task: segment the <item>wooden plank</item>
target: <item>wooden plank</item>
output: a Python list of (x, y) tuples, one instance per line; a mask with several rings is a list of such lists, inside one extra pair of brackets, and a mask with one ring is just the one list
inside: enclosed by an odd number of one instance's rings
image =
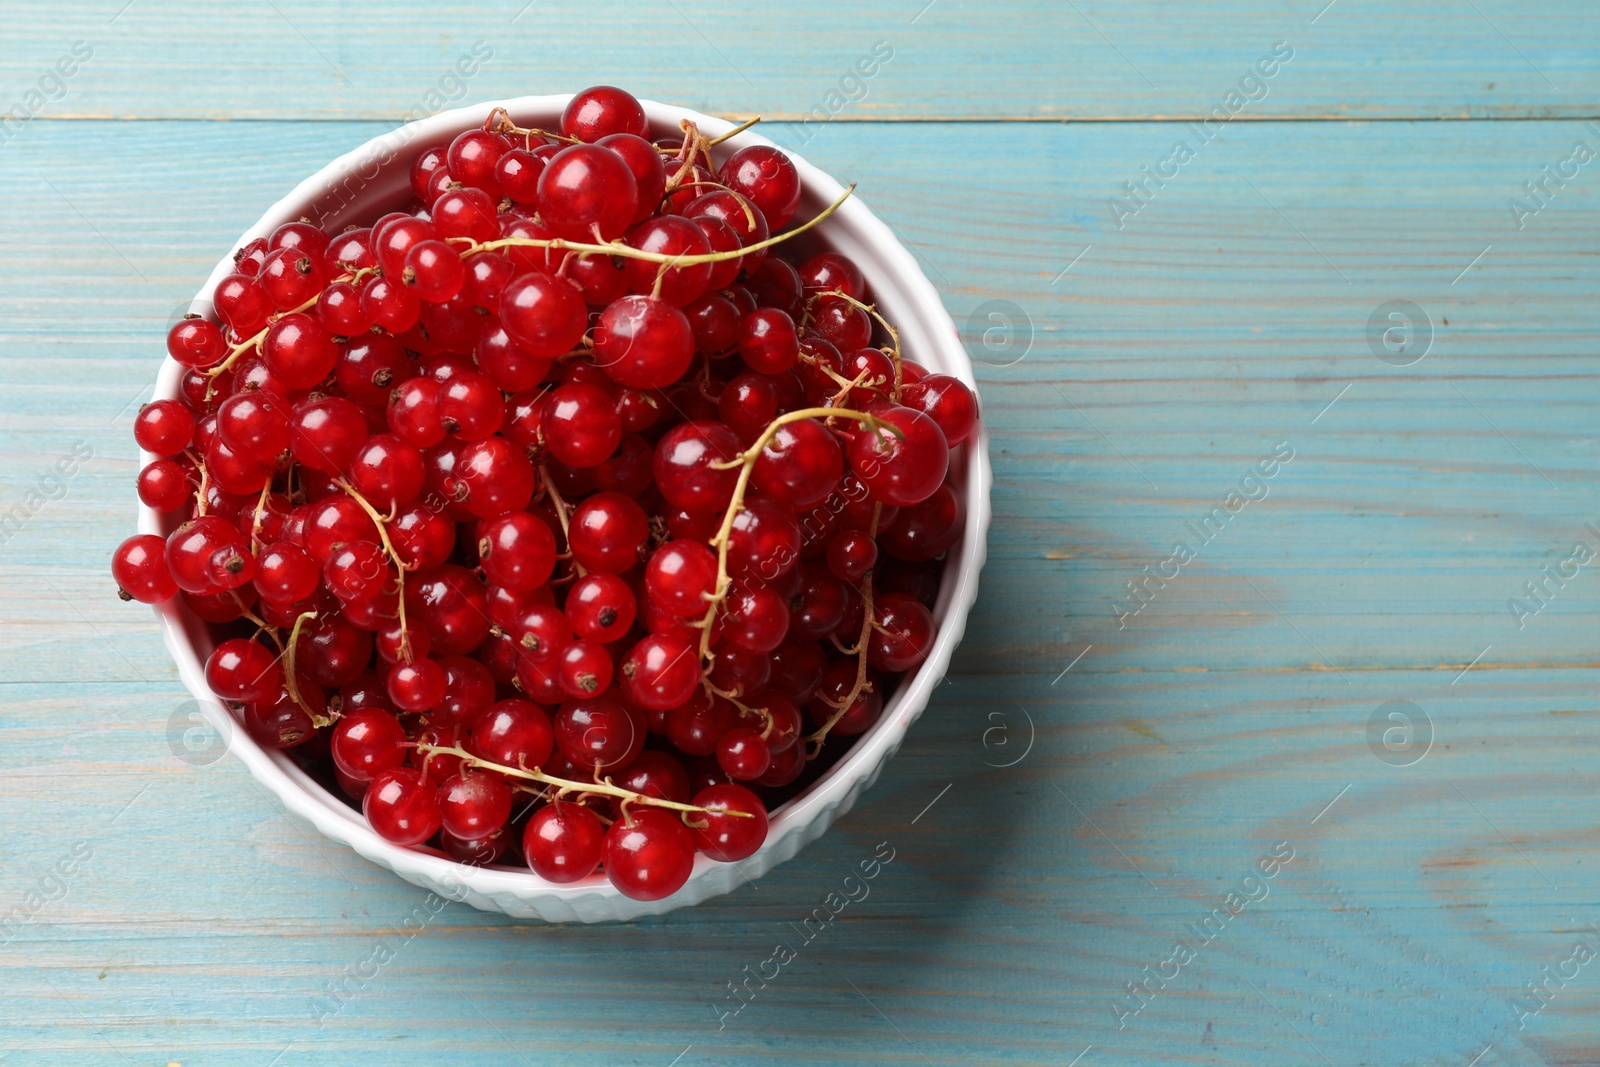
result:
[[(1292, 1063), (1331, 1062), (1463, 1063), (1492, 1043), (1495, 1063), (1570, 1062), (1600, 1004), (1593, 982), (1574, 980), (1519, 1030), (1515, 998), (1580, 939), (1600, 946), (1591, 896), (1594, 776), (1584, 761), (1597, 707), (1587, 670), (1514, 671), (1455, 685), (1427, 671), (1360, 675), (1351, 689), (1313, 673), (1076, 672), (1053, 689), (1046, 675), (953, 679), (861, 808), (790, 864), (715, 905), (619, 928), (540, 928), (452, 906), (432, 916), (421, 893), (292, 823), (232, 759), (193, 767), (171, 756), (164, 737), (176, 694), (157, 685), (10, 685), (0, 737), (0, 805), (9, 821), (0, 902), (17, 907), (77, 845), (91, 854), (0, 948), (7, 1049), (31, 1063), (47, 1049), (89, 1062), (201, 1062), (300, 1063), (421, 1063), (466, 1050), (497, 1063), (667, 1063), (690, 1045), (680, 1064), (771, 1062), (1064, 1064), (1091, 1043), (1096, 1063)], [(1414, 702), (1434, 731), (1431, 751), (1409, 768), (1379, 761), (1365, 742), (1367, 720), (1396, 694)], [(804, 918), (885, 840), (894, 853), (861, 899), (824, 926)], [(1257, 897), (1204, 941), (1193, 931), (1282, 841), (1294, 858), (1242, 891)], [(780, 939), (799, 953), (736, 1015), (726, 987), (766, 960)], [(1133, 1015), (1126, 984), (1160, 968), (1181, 938), (1198, 952)]]
[[(456, 101), (575, 90), (603, 79), (643, 95), (716, 112), (823, 119), (1080, 119), (1206, 117), (1221, 107), (1245, 117), (1593, 117), (1600, 86), (1600, 9), (1582, 0), (1541, 4), (1536, 18), (1511, 0), (1393, 2), (1304, 0), (1176, 5), (1157, 1), (901, 0), (816, 9), (689, 0), (663, 5), (600, 5), (572, 0), (389, 7), (393, 14), (300, 0), (248, 7), (190, 5), (174, 0), (109, 0), (88, 6), (21, 0), (7, 6), (8, 47), (0, 61), (6, 103), (54, 117), (391, 119)], [(94, 55), (64, 86), (40, 78), (80, 40)], [(1294, 55), (1280, 70), (1269, 58), (1279, 42)], [(1263, 56), (1272, 77), (1243, 82)]]
[[(1491, 644), (1475, 668), (1594, 661), (1588, 569), (1545, 595), (1550, 605), (1520, 622), (1507, 603), (1564, 558), (1597, 515), (1582, 491), (1595, 479), (1594, 263), (1590, 248), (1600, 189), (1587, 166), (1518, 232), (1504, 202), (1580, 138), (1600, 148), (1600, 136), (1585, 124), (1378, 124), (1242, 127), (1208, 147), (1119, 231), (1106, 205), (1120, 181), (1187, 135), (1183, 126), (986, 127), (1015, 165), (975, 170), (956, 196), (919, 161), (938, 157), (946, 135), (936, 126), (831, 129), (816, 153), (831, 170), (850, 177), (921, 256), (977, 354), (998, 472), (992, 570), (958, 669), (1055, 673), (1092, 642), (1091, 665), (1130, 669), (1281, 667), (1350, 672), (1400, 666), (1458, 671)], [(150, 619), (105, 596), (104, 554), (129, 526), (133, 450), (126, 423), (151, 377), (166, 318), (264, 204), (322, 160), (360, 141), (374, 125), (44, 124), (6, 154), (5, 241), (21, 253), (0, 260), (0, 286), (19, 300), (0, 313), (5, 346), (0, 499), (20, 500), (60, 451), (82, 436), (97, 456), (7, 547), (0, 592), (29, 628), (8, 637), (31, 651), (0, 663), (0, 680), (136, 679), (128, 661), (161, 663)], [(1365, 335), (1375, 308), (1400, 297), (1424, 307), (1434, 323), (1433, 348), (1419, 364), (1400, 368), (1375, 358)], [(1191, 531), (1282, 441), (1295, 455), (1206, 545)], [(165, 196), (130, 196), (125, 160), (155, 157), (182, 139), (190, 168)], [(985, 351), (982, 306), (998, 299), (1031, 322), (1031, 346)], [(1126, 587), (1148, 568), (1177, 572), (1136, 615)], [(1163, 566), (1180, 540), (1198, 551), (1192, 564)], [(85, 618), (124, 653), (84, 657), (100, 640)], [(168, 170), (134, 171), (166, 185)]]

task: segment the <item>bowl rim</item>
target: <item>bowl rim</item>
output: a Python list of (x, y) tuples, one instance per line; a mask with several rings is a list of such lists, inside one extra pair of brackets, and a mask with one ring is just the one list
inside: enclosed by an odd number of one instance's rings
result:
[[(872, 783), (944, 678), (965, 628), (985, 559), (992, 479), (986, 427), (980, 418), (975, 437), (967, 444), (963, 500), (966, 511), (958, 568), (945, 570), (935, 614), (940, 626), (927, 660), (900, 684), (876, 723), (819, 780), (775, 810), (766, 843), (753, 856), (730, 865), (698, 855), (687, 885), (661, 901), (644, 902), (625, 897), (599, 873), (575, 884), (556, 885), (525, 869), (465, 866), (437, 852), (404, 848), (381, 839), (360, 814), (306, 775), (286, 754), (261, 748), (210, 692), (195, 642), (178, 596), (156, 607), (166, 646), (185, 685), (227, 747), (292, 812), (310, 821), (320, 832), (409, 880), (482, 907), (502, 908), (506, 895), (535, 910), (545, 903), (564, 913), (578, 901), (599, 896), (604, 918), (627, 919), (693, 905), (741, 884), (731, 877), (711, 878), (712, 872), (734, 868), (742, 879), (764, 873), (820, 834)], [(190, 311), (207, 314), (216, 284), (233, 269), (231, 251), (305, 214), (336, 184), (370, 167), (378, 154), (389, 153), (385, 166), (407, 147), (441, 143), (460, 131), (481, 125), (496, 108), (518, 115), (559, 115), (573, 94), (551, 94), (487, 101), (442, 112), (394, 128), (346, 152), (301, 181), (243, 233), (216, 266), (190, 304)], [(884, 262), (872, 271), (895, 281), (915, 310), (918, 330), (899, 317), (902, 335), (921, 334), (941, 373), (954, 374), (977, 393), (972, 367), (948, 310), (908, 249), (858, 195), (852, 195), (817, 230), (848, 224), (861, 232)], [(752, 128), (729, 137), (723, 144), (729, 151), (760, 144), (783, 150), (799, 171), (803, 193), (831, 203), (845, 187), (787, 146), (773, 142)], [(672, 126), (688, 118), (710, 137), (728, 134), (735, 123), (687, 108), (641, 99), (653, 127)], [(153, 399), (175, 398), (183, 368), (167, 355), (158, 375)], [(162, 534), (170, 517), (139, 503), (139, 532)], [(141, 452), (141, 465), (159, 457)]]

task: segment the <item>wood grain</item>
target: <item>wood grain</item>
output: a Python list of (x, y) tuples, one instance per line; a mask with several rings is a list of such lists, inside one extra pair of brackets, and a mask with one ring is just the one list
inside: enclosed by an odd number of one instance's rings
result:
[[(6, 10), (10, 46), (0, 58), (0, 85), (18, 100), (75, 41), (87, 42), (95, 56), (44, 111), (53, 117), (399, 119), (437, 92), (441, 101), (572, 91), (599, 80), (625, 83), (640, 95), (707, 110), (795, 119), (818, 114), (843, 120), (1110, 119), (1208, 117), (1276, 42), (1286, 43), (1296, 57), (1238, 110), (1247, 118), (1403, 117), (1593, 117), (1600, 88), (1600, 10), (1584, 0), (1552, 0), (1531, 11), (1511, 1), (1217, 0), (1203, 4), (1098, 0), (899, 0), (808, 8), (681, 0), (660, 4), (607, 5), (560, 0), (391, 5), (389, 18), (357, 5), (293, 3), (215, 7), (165, 0), (106, 0), (64, 7), (48, 0), (13, 0)], [(494, 52), (459, 86), (448, 79), (459, 58), (472, 55), (476, 41)], [(856, 83), (848, 76), (879, 41), (893, 53), (875, 74)]]
[[(1543, 578), (1595, 534), (1598, 162), (1528, 198), (1580, 140), (1597, 149), (1593, 5), (1415, 4), (1272, 5), (1024, 4), (851, 5), (829, 15), (698, 4), (620, 10), (542, 2), (493, 40), (503, 49), (470, 84), (473, 98), (611, 80), (714, 111), (802, 112), (873, 39), (893, 40), (897, 55), (837, 122), (773, 129), (860, 190), (924, 262), (975, 355), (994, 449), (996, 515), (983, 593), (948, 682), (863, 805), (796, 860), (723, 901), (654, 921), (609, 928), (540, 928), (452, 906), (432, 915), (422, 894), (290, 820), (237, 762), (201, 745), (149, 613), (109, 596), (108, 549), (132, 527), (131, 411), (151, 383), (166, 324), (238, 233), (298, 178), (379, 131), (507, 8), (419, 9), (392, 23), (341, 5), (215, 10), (137, 0), (68, 90), (0, 148), (0, 511), (40, 499), (0, 551), (0, 1063), (393, 1065), (467, 1058), (490, 1064), (1469, 1064), (1591, 1063), (1600, 976), (1592, 961), (1559, 978), (1579, 941), (1600, 951), (1594, 868), (1595, 575)], [(13, 3), (0, 81), (23, 91), (68, 43), (108, 23), (120, 2), (100, 10)], [(1244, 116), (1337, 121), (1232, 122), (1214, 139), (1161, 115), (1203, 113), (1280, 36), (1298, 52)], [(1420, 362), (1372, 346), (1368, 320), (1391, 300), (1420, 306), (1433, 338)], [(881, 841), (895, 851), (869, 893), (805, 942), (804, 920)], [(1128, 582), (1160, 569), (1180, 540), (1197, 553), (1120, 624)], [(781, 938), (799, 954), (739, 1012), (727, 986), (758, 970)], [(1246, 884), (1258, 896), (1207, 940), (1193, 930)], [(1181, 140), (1193, 156), (1134, 202), (1123, 186), (1161, 168)], [(46, 472), (80, 440), (94, 452), (57, 490)], [(1519, 623), (1507, 601), (1544, 579), (1548, 603)], [(1539, 117), (1558, 121), (1346, 121), (1347, 117)], [(1242, 480), (1283, 442), (1294, 451), (1269, 479)], [(1283, 841), (1295, 857), (1264, 882), (1257, 863)], [(749, 86), (714, 54), (732, 37)], [(1139, 122), (889, 121), (1046, 117)], [(1222, 507), (1206, 544), (1189, 528)], [(1176, 940), (1195, 956), (1170, 974)], [(1543, 1003), (1525, 991), (1557, 972)], [(1116, 50), (1166, 88), (1153, 92)]]

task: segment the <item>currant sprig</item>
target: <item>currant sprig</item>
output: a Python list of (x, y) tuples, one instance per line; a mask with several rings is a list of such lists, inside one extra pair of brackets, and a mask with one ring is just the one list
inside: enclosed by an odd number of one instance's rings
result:
[[(415, 750), (424, 756), (441, 755), (453, 757), (468, 765), (510, 777), (556, 787), (555, 800), (569, 794), (578, 796), (595, 795), (617, 798), (626, 805), (664, 809), (688, 815), (704, 815), (709, 813), (709, 808), (659, 798), (617, 786), (608, 778), (587, 782), (550, 775), (539, 768), (513, 767), (482, 758), (458, 746), (418, 744)], [(739, 818), (753, 818), (755, 813), (729, 810), (728, 815)]]

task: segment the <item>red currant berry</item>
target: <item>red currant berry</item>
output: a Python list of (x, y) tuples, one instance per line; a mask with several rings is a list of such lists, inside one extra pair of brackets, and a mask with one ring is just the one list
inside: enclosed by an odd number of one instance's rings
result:
[(367, 668), (372, 659), (373, 642), (371, 633), (354, 625), (338, 614), (324, 612), (304, 629), (296, 648), (296, 667), (319, 685), (341, 686), (358, 678)]
[(386, 415), (389, 427), (398, 436), (418, 448), (428, 448), (443, 441), (448, 434), (437, 406), (442, 385), (432, 378), (415, 377), (403, 381), (393, 392)]
[(879, 555), (877, 543), (862, 530), (844, 530), (829, 541), (827, 551), (827, 563), (830, 570), (839, 578), (852, 583), (858, 582), (876, 563)]
[(606, 832), (598, 817), (589, 809), (578, 803), (558, 801), (547, 805), (535, 813), (524, 831), (523, 842), (524, 856), (533, 872), (548, 881), (563, 884), (579, 881), (594, 873), (603, 856)]
[(718, 170), (721, 183), (743, 195), (762, 211), (773, 230), (780, 230), (789, 222), (798, 207), (801, 191), (799, 174), (794, 165), (782, 151), (770, 145), (753, 145), (735, 152)]
[(749, 287), (759, 307), (779, 309), (792, 317), (799, 316), (802, 304), (802, 283), (794, 267), (778, 257), (769, 257), (749, 276)]
[(852, 352), (870, 345), (872, 335), (872, 321), (866, 312), (838, 296), (832, 295), (823, 295), (815, 298), (811, 308), (811, 328), (843, 352)]
[(440, 237), (465, 237), (477, 242), (489, 241), (501, 236), (499, 219), (497, 215), (495, 198), (482, 189), (454, 187), (443, 191), (432, 203), (433, 226)]
[[(630, 291), (636, 294), (652, 295), (672, 305), (681, 306), (697, 298), (707, 289), (712, 271), (711, 263), (696, 263), (684, 266), (633, 258), (624, 260), (623, 270)], [(694, 222), (680, 216), (668, 215), (648, 218), (627, 234), (624, 243), (638, 250), (673, 257), (691, 257), (709, 254), (711, 248), (705, 234)]]
[(253, 702), (275, 696), (283, 680), (277, 657), (260, 644), (243, 638), (232, 638), (217, 645), (206, 659), (205, 671), (208, 687), (222, 700)]
[(717, 555), (703, 543), (686, 540), (671, 540), (660, 546), (651, 556), (645, 575), (645, 588), (651, 599), (674, 615), (686, 617), (698, 617), (706, 612), (708, 601), (715, 592), (718, 570)]
[(799, 339), (794, 323), (787, 313), (777, 308), (762, 307), (745, 316), (740, 325), (739, 350), (744, 363), (757, 373), (771, 375), (781, 374), (796, 364), (799, 354)]
[(285, 311), (301, 307), (315, 298), (329, 280), (320, 249), (314, 253), (296, 248), (280, 248), (270, 253), (263, 262), (260, 272), (255, 280), (276, 309)]
[(569, 382), (553, 390), (545, 399), (540, 422), (540, 430), (552, 455), (566, 465), (579, 468), (595, 466), (610, 456), (621, 440), (621, 423), (610, 395), (595, 385), (579, 382)]
[(544, 585), (553, 572), (557, 550), (554, 534), (544, 521), (526, 512), (517, 511), (491, 519), (481, 527), (478, 545), (480, 564), (487, 578), (496, 585), (515, 591), (532, 591)]
[(667, 723), (667, 737), (676, 748), (691, 756), (708, 756), (714, 754), (720, 737), (737, 724), (737, 714), (731, 704), (720, 697), (711, 697), (698, 688), (684, 703), (668, 712)]
[(255, 279), (241, 274), (231, 274), (219, 282), (213, 294), (213, 302), (219, 315), (238, 338), (252, 337), (266, 325), (268, 317), (274, 310), (273, 303)]
[(767, 654), (782, 644), (790, 625), (790, 611), (783, 598), (771, 589), (760, 586), (734, 590), (728, 597), (723, 618), (722, 642), (738, 651), (751, 654)]
[[(210, 514), (184, 523), (165, 542), (165, 562), (171, 578), (182, 590), (201, 595), (209, 595), (237, 588), (249, 582), (254, 574), (255, 560), (239, 530), (222, 518)], [(122, 584), (123, 589), (133, 594), (135, 589)], [(125, 549), (131, 542), (124, 542)]]
[(136, 534), (120, 544), (110, 558), (110, 576), (117, 580), (117, 590), (140, 603), (161, 603), (172, 598), (178, 587), (166, 565), (165, 541), (154, 534)]
[(257, 590), (264, 599), (281, 603), (296, 603), (310, 597), (319, 585), (321, 575), (320, 570), (310, 556), (302, 548), (287, 542), (278, 542), (263, 548), (257, 556), (257, 570), (253, 580)]
[(577, 346), (587, 328), (587, 312), (582, 295), (571, 283), (539, 271), (532, 271), (516, 277), (506, 286), (501, 299), (500, 315), (503, 327), (513, 340), (532, 356), (551, 359), (565, 354)]
[(525, 452), (497, 435), (465, 445), (459, 454), (455, 469), (453, 498), (475, 516), (487, 519), (526, 507), (533, 495), (537, 479), (535, 471)]
[[(247, 704), (244, 715), (244, 726), (247, 734), (265, 748), (280, 750), (291, 748), (310, 740), (318, 731), (308, 712), (281, 688), (268, 699)], [(320, 694), (320, 689), (307, 681), (301, 695), (320, 713), (324, 710), (323, 702), (312, 694)]]
[(439, 659), (440, 665), (445, 669), (447, 682), (445, 695), (434, 707), (434, 717), (458, 723), (471, 722), (493, 702), (495, 697), (495, 681), (487, 667), (475, 660), (464, 656), (446, 656)]
[(693, 869), (694, 845), (688, 830), (677, 815), (660, 809), (634, 808), (614, 823), (606, 835), (604, 864), (608, 878), (624, 895), (637, 900), (657, 900), (669, 896), (683, 886)]
[(334, 727), (330, 740), (330, 753), (335, 764), (344, 775), (357, 781), (371, 781), (383, 772), (401, 765), (405, 758), (406, 733), (397, 719), (390, 711), (376, 707), (367, 707), (345, 714)]
[(137, 482), (137, 492), (142, 504), (161, 511), (172, 511), (181, 508), (189, 499), (192, 487), (184, 467), (173, 460), (155, 460), (141, 469)]
[(827, 663), (826, 657), (816, 642), (791, 638), (769, 656), (770, 675), (769, 682), (772, 688), (788, 695), (796, 704), (803, 705), (809, 700), (822, 680)]
[(453, 247), (441, 240), (425, 240), (413, 245), (407, 252), (401, 279), (420, 299), (432, 303), (442, 303), (454, 297), (461, 291), (466, 279), (466, 270), (458, 253)]
[(616, 701), (604, 698), (586, 698), (563, 703), (553, 719), (555, 742), (562, 755), (579, 767), (590, 768), (598, 774), (626, 765), (640, 753), (647, 733), (643, 718)]
[(324, 264), (330, 275), (335, 276), (376, 267), (377, 259), (372, 247), (373, 234), (371, 228), (363, 227), (348, 230), (334, 237), (329, 243), (323, 257)]
[(630, 132), (608, 134), (594, 142), (615, 152), (627, 163), (635, 178), (638, 202), (633, 221), (637, 223), (653, 214), (660, 204), (668, 178), (663, 158), (644, 137)]
[(790, 511), (768, 500), (754, 499), (746, 502), (744, 507), (734, 515), (728, 545), (729, 572), (735, 577), (770, 582), (792, 570), (799, 560), (802, 546), (800, 528)]
[(559, 654), (556, 666), (556, 678), (563, 692), (574, 699), (584, 699), (604, 692), (610, 685), (613, 677), (614, 665), (610, 654), (602, 643), (586, 640), (576, 640), (567, 645)]
[[(716, 253), (730, 253), (738, 251), (744, 246), (738, 232), (722, 219), (706, 215), (700, 215), (691, 219), (705, 235), (712, 251)], [(708, 290), (728, 290), (743, 269), (742, 257), (715, 261), (711, 263), (711, 276), (707, 286)], [(752, 299), (747, 307), (736, 301), (736, 305), (741, 315), (755, 309)], [(693, 190), (685, 190), (675, 195), (680, 196)]]
[(367, 420), (360, 407), (350, 400), (335, 395), (303, 401), (292, 412), (290, 450), (297, 461), (307, 468), (336, 476), (344, 473), (370, 434)]
[(867, 298), (867, 288), (864, 276), (859, 267), (852, 261), (839, 253), (824, 252), (812, 256), (800, 265), (797, 274), (804, 295), (809, 296), (823, 293), (840, 292), (857, 300), (865, 302)]
[[(841, 704), (855, 687), (858, 666), (855, 659), (835, 659), (825, 670), (823, 680), (808, 703), (808, 711), (812, 720), (820, 724), (828, 721), (837, 714)], [(849, 705), (844, 714), (834, 724), (830, 734), (842, 737), (860, 735), (876, 723), (882, 712), (882, 699), (878, 683), (870, 674), (866, 686)]]
[(952, 448), (970, 439), (976, 427), (977, 415), (976, 399), (972, 391), (958, 379), (947, 375), (933, 374), (903, 387), (901, 400), (906, 406), (924, 412), (938, 424), (948, 444)]
[(327, 328), (311, 315), (296, 313), (283, 316), (270, 328), (264, 343), (264, 361), (271, 374), (290, 389), (309, 389), (319, 384), (333, 371), (338, 361), (339, 350)]
[(947, 472), (949, 448), (937, 423), (920, 411), (890, 403), (870, 405), (866, 411), (889, 426), (860, 428), (851, 439), (848, 450), (852, 468), (878, 500), (900, 507), (907, 507), (924, 501), (939, 488)]
[(195, 417), (180, 402), (173, 400), (159, 400), (143, 405), (134, 421), (134, 434), (136, 442), (144, 451), (163, 457), (177, 455), (192, 442), (195, 428)]
[(575, 561), (587, 570), (621, 574), (641, 561), (650, 535), (648, 518), (637, 502), (621, 493), (603, 492), (589, 497), (575, 509), (569, 524), (569, 545)]
[(222, 401), (217, 410), (217, 433), (221, 440), (233, 451), (258, 460), (266, 460), (276, 458), (290, 446), (290, 422), (271, 395), (257, 389), (235, 394)]
[(439, 829), (441, 818), (434, 785), (425, 780), (419, 771), (406, 767), (397, 767), (384, 772), (373, 780), (363, 799), (363, 811), (369, 823), (380, 836), (392, 843), (408, 847), (422, 844)]
[(439, 788), (438, 803), (443, 829), (459, 838), (480, 839), (495, 833), (504, 827), (511, 814), (513, 797), (511, 789), (495, 774), (465, 769), (442, 782)]
[[(768, 223), (760, 209), (742, 195), (729, 189), (715, 189), (700, 196), (683, 206), (680, 213), (686, 217), (707, 216), (719, 219), (732, 227), (745, 247), (765, 241), (770, 235)], [(770, 256), (765, 248), (742, 256), (737, 261), (745, 271), (753, 271)]]
[(354, 453), (348, 465), (349, 477), (356, 490), (375, 507), (383, 511), (408, 503), (420, 493), (425, 481), (425, 468), (421, 451), (396, 435), (380, 433), (369, 438)]
[(326, 251), (330, 243), (330, 238), (323, 230), (308, 221), (291, 221), (278, 226), (270, 236), (268, 243), (270, 249), (295, 248), (320, 258)]
[(416, 325), (421, 313), (421, 302), (414, 292), (402, 283), (387, 277), (380, 277), (369, 283), (361, 293), (361, 309), (373, 324), (393, 334), (402, 334)]
[(428, 630), (435, 651), (442, 656), (466, 654), (477, 648), (488, 634), (491, 624), (487, 615), (487, 597), (481, 581), (470, 571), (462, 567), (448, 564), (410, 578), (406, 582), (408, 618), (412, 611)]
[(655, 481), (663, 497), (672, 505), (699, 514), (721, 512), (729, 504), (738, 476), (737, 466), (718, 468), (712, 464), (727, 464), (741, 452), (737, 436), (724, 424), (712, 422), (687, 422), (675, 426), (665, 434), (657, 445), (653, 465)]
[(591, 143), (612, 134), (625, 133), (646, 139), (649, 133), (648, 121), (642, 106), (634, 96), (622, 89), (606, 85), (600, 85), (583, 90), (570, 100), (562, 114), (560, 126), (562, 135)]
[(376, 595), (383, 587), (388, 577), (387, 558), (379, 545), (369, 541), (356, 541), (343, 544), (325, 560), (322, 576), (329, 591), (345, 601), (359, 600)]
[(493, 176), (495, 183), (505, 196), (518, 203), (530, 205), (536, 204), (538, 179), (548, 162), (547, 157), (540, 156), (525, 148), (510, 148), (496, 162)]
[(179, 363), (195, 369), (206, 369), (222, 361), (227, 353), (227, 346), (220, 329), (216, 324), (198, 316), (188, 316), (175, 323), (168, 334), (167, 349), (170, 356)]
[(570, 588), (564, 610), (577, 637), (609, 643), (627, 634), (635, 619), (637, 608), (634, 594), (623, 580), (611, 574), (597, 573), (579, 578)]
[(452, 141), (447, 152), (448, 169), (453, 179), (467, 186), (484, 190), (497, 197), (502, 192), (495, 179), (498, 162), (510, 148), (510, 142), (499, 134), (480, 129), (464, 131)]
[(678, 803), (688, 803), (691, 792), (689, 777), (681, 762), (672, 755), (657, 751), (644, 751), (616, 774), (615, 783), (621, 787), (648, 797)]
[(879, 546), (891, 556), (903, 560), (916, 562), (934, 559), (948, 550), (959, 540), (965, 519), (964, 504), (948, 482), (937, 488), (928, 499), (901, 512), (893, 526), (879, 534)]
[(757, 796), (745, 787), (731, 783), (710, 786), (696, 794), (690, 803), (707, 811), (696, 816), (695, 822), (705, 824), (689, 827), (695, 847), (715, 860), (729, 863), (742, 860), (754, 854), (766, 840), (769, 824), (766, 810)]
[(621, 664), (622, 686), (631, 701), (641, 708), (665, 710), (679, 706), (697, 690), (700, 678), (700, 665), (692, 645), (684, 637), (668, 634), (652, 634), (640, 640), (628, 653)]
[(690, 323), (697, 352), (720, 356), (736, 346), (740, 337), (741, 317), (734, 303), (721, 294), (709, 292), (684, 306), (683, 310)]
[(868, 661), (874, 668), (894, 673), (910, 670), (923, 662), (932, 646), (935, 635), (935, 625), (931, 613), (920, 601), (901, 593), (883, 593), (874, 602), (874, 624), (869, 638)]
[(614, 150), (590, 144), (577, 144), (563, 149), (552, 157), (538, 181), (538, 205), (540, 218), (558, 236), (582, 242), (609, 241), (621, 236), (632, 222), (638, 206), (638, 186), (626, 161)]
[(843, 455), (832, 433), (816, 420), (804, 419), (780, 425), (756, 460), (751, 473), (750, 484), (769, 498), (797, 510), (812, 508), (825, 501), (838, 485), (844, 469)]
[(766, 772), (771, 763), (771, 753), (759, 730), (752, 727), (737, 727), (724, 734), (717, 744), (717, 762), (730, 777), (740, 780), (753, 780)]
[(427, 711), (443, 698), (447, 682), (444, 670), (433, 660), (422, 658), (410, 663), (397, 664), (388, 676), (386, 684), (388, 694), (396, 707), (402, 711), (415, 712)]
[(541, 767), (549, 760), (555, 741), (550, 719), (542, 708), (526, 699), (508, 699), (492, 704), (475, 719), (471, 727), (469, 748), (478, 757), (501, 765), (531, 769)]
[(695, 348), (693, 329), (681, 310), (664, 300), (642, 295), (628, 295), (617, 299), (602, 312), (594, 334), (594, 359), (618, 384), (639, 389), (660, 389), (679, 381), (692, 361)]

